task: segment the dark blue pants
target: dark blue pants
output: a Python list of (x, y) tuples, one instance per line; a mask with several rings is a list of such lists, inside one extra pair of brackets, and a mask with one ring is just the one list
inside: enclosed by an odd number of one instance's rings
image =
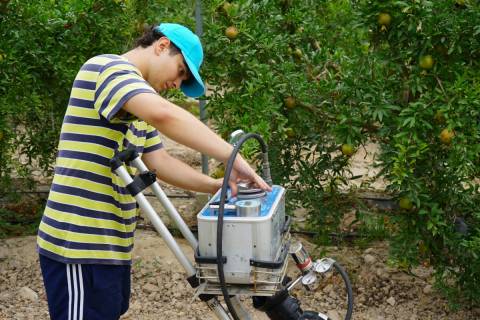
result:
[(40, 255), (40, 264), (46, 291), (50, 316), (52, 320), (116, 320), (128, 310), (129, 303), (131, 282), (130, 277), (131, 267), (126, 265), (104, 265), (82, 264), (65, 264)]

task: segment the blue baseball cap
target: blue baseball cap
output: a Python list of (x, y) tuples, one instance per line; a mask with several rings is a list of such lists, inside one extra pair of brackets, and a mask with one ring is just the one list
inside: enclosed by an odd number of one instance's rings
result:
[(185, 95), (195, 98), (204, 94), (205, 90), (205, 86), (199, 73), (199, 69), (203, 61), (203, 49), (199, 37), (196, 35), (189, 29), (179, 24), (167, 23), (162, 23), (154, 29), (160, 32), (164, 35), (179, 48), (190, 71), (193, 77), (186, 81), (182, 81), (181, 88)]

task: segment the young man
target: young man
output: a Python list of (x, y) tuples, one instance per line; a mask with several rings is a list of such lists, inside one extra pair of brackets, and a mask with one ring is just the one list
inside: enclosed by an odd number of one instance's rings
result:
[[(101, 55), (88, 60), (81, 68), (75, 79), (62, 127), (53, 181), (44, 214), (39, 229), (37, 244), (51, 319), (114, 320), (127, 311), (130, 293), (130, 266), (137, 212), (135, 200), (108, 165), (115, 152), (134, 146), (150, 170), (155, 170), (159, 179), (182, 188), (202, 192), (215, 193), (223, 182), (203, 175), (180, 161), (169, 156), (162, 146), (157, 130), (176, 141), (226, 163), (233, 148), (189, 113), (159, 96), (157, 92), (179, 87), (188, 97), (199, 97), (205, 90), (199, 71), (203, 58), (202, 46), (197, 36), (181, 25), (164, 23), (153, 27), (138, 40), (134, 49), (122, 55)], [(249, 180), (265, 190), (271, 189), (240, 156), (236, 161), (230, 185), (234, 194), (238, 179)]]

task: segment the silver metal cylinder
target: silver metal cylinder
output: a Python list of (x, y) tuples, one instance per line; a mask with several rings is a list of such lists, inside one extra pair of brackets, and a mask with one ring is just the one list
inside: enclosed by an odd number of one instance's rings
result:
[(260, 215), (261, 208), (261, 204), (259, 200), (255, 200), (251, 199), (253, 200), (241, 200), (236, 202), (237, 214), (237, 216), (244, 217), (256, 217)]
[(312, 269), (313, 265), (312, 260), (309, 255), (305, 248), (303, 246), (301, 242), (296, 242), (290, 246), (289, 252), (292, 257), (294, 260), (297, 266), (302, 272), (303, 274), (307, 273)]

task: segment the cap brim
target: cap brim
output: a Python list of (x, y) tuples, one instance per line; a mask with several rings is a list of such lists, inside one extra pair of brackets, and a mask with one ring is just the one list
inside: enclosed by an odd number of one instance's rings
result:
[(190, 79), (186, 82), (182, 82), (181, 89), (184, 94), (190, 97), (195, 98), (201, 96), (205, 93), (205, 87), (198, 70), (188, 57), (184, 55), (185, 62), (186, 62), (189, 69), (194, 79)]

